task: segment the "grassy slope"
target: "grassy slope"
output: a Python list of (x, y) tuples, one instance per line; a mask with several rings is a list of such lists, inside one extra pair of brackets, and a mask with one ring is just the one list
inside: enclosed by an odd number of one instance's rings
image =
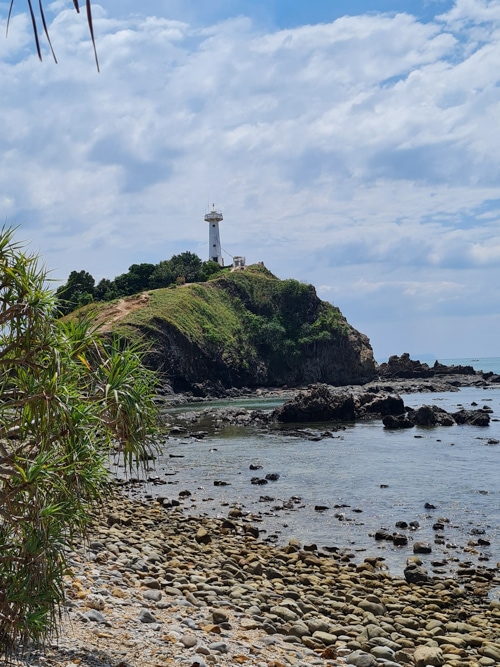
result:
[(126, 337), (135, 336), (139, 330), (144, 334), (161, 334), (166, 324), (174, 327), (191, 343), (201, 347), (207, 347), (220, 350), (228, 362), (244, 358), (246, 354), (252, 356), (252, 347), (246, 337), (241, 316), (241, 307), (223, 291), (218, 289), (211, 282), (199, 284), (188, 284), (181, 287), (154, 290), (150, 292), (150, 300), (144, 307), (134, 310), (121, 320), (116, 329), (117, 333), (123, 333)]
[(276, 347), (287, 341), (296, 345), (303, 345), (328, 338), (332, 332), (348, 334), (349, 326), (338, 309), (328, 303), (319, 301), (312, 286), (302, 284), (294, 280), (279, 280), (263, 267), (253, 266), (245, 270), (222, 275), (207, 283), (190, 284), (180, 287), (150, 291), (150, 300), (146, 305), (129, 313), (118, 325), (118, 330), (139, 325), (141, 329), (154, 331), (165, 322), (175, 327), (192, 343), (202, 346), (214, 346), (225, 351), (230, 357), (239, 357), (263, 346), (270, 347), (269, 339), (274, 333)]

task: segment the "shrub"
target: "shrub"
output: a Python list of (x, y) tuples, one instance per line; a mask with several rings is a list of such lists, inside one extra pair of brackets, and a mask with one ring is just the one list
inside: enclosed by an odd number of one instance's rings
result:
[(63, 578), (65, 571), (65, 555), (75, 537), (83, 534), (94, 509), (109, 485), (105, 463), (112, 447), (120, 448), (128, 466), (138, 465), (146, 458), (156, 426), (156, 410), (152, 396), (155, 386), (154, 377), (141, 364), (143, 351), (138, 347), (123, 347), (118, 340), (104, 341), (92, 327), (88, 318), (64, 322), (54, 317), (58, 303), (53, 293), (45, 287), (46, 275), (36, 256), (24, 253), (22, 245), (13, 242), (13, 229), (0, 230), (0, 646), (7, 654), (30, 640), (41, 642), (56, 630), (60, 607), (64, 599)]

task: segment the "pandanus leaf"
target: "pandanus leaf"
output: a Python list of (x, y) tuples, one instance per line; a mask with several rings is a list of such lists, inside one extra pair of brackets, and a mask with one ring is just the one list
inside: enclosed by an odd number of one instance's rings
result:
[[(87, 20), (92, 43), (97, 70), (100, 71), (97, 53), (93, 23), (91, 3), (91, 0), (86, 0), (86, 8)], [(42, 60), (42, 54), (38, 29), (35, 14), (33, 9), (32, 0), (27, 0), (31, 19), (36, 49), (39, 59)], [(50, 38), (48, 28), (45, 17), (42, 0), (39, 0), (39, 11), (43, 27), (43, 31), (47, 39), (54, 60), (57, 64), (57, 60)], [(11, 0), (7, 20), (6, 35), (8, 33), (12, 12), (15, 0)], [(73, 0), (75, 10), (80, 14), (80, 9), (78, 0)]]

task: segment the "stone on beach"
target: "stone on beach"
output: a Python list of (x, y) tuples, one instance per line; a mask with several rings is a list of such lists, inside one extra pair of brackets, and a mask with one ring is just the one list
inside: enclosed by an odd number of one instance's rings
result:
[[(195, 518), (180, 510), (166, 512), (160, 503), (144, 504), (119, 497), (120, 510), (128, 523), (94, 526), (93, 545), (102, 558), (87, 563), (85, 547), (70, 556), (74, 576), (67, 579), (68, 596), (72, 604), (58, 650), (100, 650), (104, 639), (111, 662), (152, 667), (158, 664), (216, 664), (220, 667), (246, 664), (250, 667), (284, 664), (303, 667), (324, 664), (334, 667), (344, 665), (447, 665), (451, 667), (488, 666), (500, 653), (497, 630), (500, 626), (500, 605), (484, 596), (469, 595), (468, 590), (495, 585), (499, 578), (497, 570), (460, 567), (462, 586), (457, 580), (429, 578), (418, 556), (410, 556), (404, 579), (393, 577), (377, 566), (381, 559), (368, 557), (361, 563), (343, 562), (340, 549), (319, 553), (316, 545), (304, 545), (293, 539), (284, 547), (273, 547), (246, 533), (247, 517), (242, 514), (231, 519), (232, 531), (221, 528), (227, 519)], [(103, 613), (88, 609), (86, 597), (101, 595), (106, 604)], [(207, 544), (195, 538), (203, 533), (212, 536)], [(141, 562), (147, 566), (147, 572), (129, 565)], [(157, 581), (160, 588), (148, 587)]]

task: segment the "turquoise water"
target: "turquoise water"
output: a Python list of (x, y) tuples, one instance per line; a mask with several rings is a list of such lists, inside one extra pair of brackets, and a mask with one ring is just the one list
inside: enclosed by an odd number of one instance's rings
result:
[[(166, 441), (164, 455), (159, 462), (157, 474), (167, 474), (168, 484), (148, 490), (176, 499), (181, 490), (188, 489), (193, 494), (183, 503), (192, 513), (227, 516), (228, 506), (236, 504), (252, 515), (252, 521), (260, 526), (262, 539), (285, 543), (293, 536), (304, 542), (351, 550), (358, 561), (369, 555), (382, 555), (393, 573), (401, 574), (407, 557), (411, 554), (413, 540), (432, 543), (433, 553), (423, 558), (430, 571), (452, 571), (458, 560), (496, 564), (500, 559), (500, 387), (482, 389), (465, 387), (456, 393), (404, 395), (405, 404), (415, 406), (434, 403), (452, 411), (475, 404), (493, 409), (491, 425), (485, 428), (466, 426), (417, 428), (401, 431), (386, 431), (380, 421), (346, 425), (344, 430), (333, 431), (334, 425), (322, 424), (316, 427), (322, 431), (332, 428), (331, 436), (318, 441), (245, 427), (223, 427), (200, 440), (189, 437)], [(373, 533), (382, 526), (393, 532), (397, 521), (419, 521), (420, 529), (410, 535), (409, 547), (396, 548), (391, 543), (374, 541)], [(262, 486), (251, 485), (251, 477), (279, 473), (279, 480)], [(439, 519), (446, 519), (442, 545), (435, 542), (436, 533), (432, 526)], [(491, 545), (478, 546), (478, 534)], [(249, 464), (262, 465), (262, 470), (250, 471)], [(322, 512), (315, 511), (317, 504), (330, 508)], [(425, 503), (433, 504), (437, 509), (426, 510)], [(228, 486), (214, 486), (215, 481), (225, 482)], [(258, 406), (265, 407), (266, 401), (261, 399)], [(439, 561), (444, 565), (431, 565)]]
[(476, 358), (446, 359), (439, 359), (439, 362), (448, 365), (471, 365), (475, 370), (484, 372), (491, 371), (497, 374), (500, 374), (500, 357), (482, 357)]

